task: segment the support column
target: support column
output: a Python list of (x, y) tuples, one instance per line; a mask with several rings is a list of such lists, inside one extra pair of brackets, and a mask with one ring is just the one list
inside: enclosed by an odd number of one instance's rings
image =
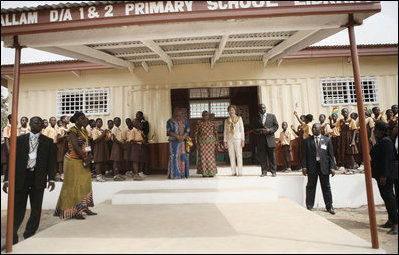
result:
[(358, 54), (356, 42), (355, 37), (354, 28), (355, 22), (353, 18), (353, 14), (350, 14), (349, 17), (348, 30), (350, 43), (352, 63), (354, 76), (355, 85), (358, 111), (360, 127), (360, 136), (362, 148), (363, 156), (362, 154), (365, 174), (366, 187), (368, 206), (369, 219), (370, 227), (372, 244), (372, 248), (377, 249), (379, 248), (378, 236), (376, 220), (375, 208), (373, 192), (371, 166), (369, 152), (369, 144), (367, 136), (367, 132), (365, 120), (365, 113), (363, 104), (363, 100), (361, 84), (359, 64)]
[(20, 75), (20, 71), (21, 47), (18, 42), (18, 38), (16, 35), (14, 38), (15, 58), (13, 74), (14, 78), (13, 86), (12, 105), (11, 131), (10, 144), (9, 160), (8, 177), (8, 196), (7, 219), (6, 244), (6, 253), (12, 252), (13, 238), (14, 207), (15, 187), (15, 178), (16, 156), (17, 125), (18, 115), (19, 84)]

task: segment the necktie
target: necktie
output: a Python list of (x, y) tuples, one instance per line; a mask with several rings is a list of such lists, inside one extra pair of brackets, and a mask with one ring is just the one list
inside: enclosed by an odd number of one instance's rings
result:
[[(29, 154), (33, 153), (37, 148), (38, 144), (37, 136), (32, 136), (30, 139), (30, 145)], [(27, 168), (33, 168), (35, 166), (36, 162), (36, 157), (33, 158), (29, 157)]]
[(315, 137), (316, 139), (316, 160), (319, 161), (320, 161), (319, 148), (319, 137)]

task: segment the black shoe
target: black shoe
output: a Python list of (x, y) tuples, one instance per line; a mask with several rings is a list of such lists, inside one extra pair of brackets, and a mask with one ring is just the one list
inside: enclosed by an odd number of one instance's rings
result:
[(307, 206), (307, 210), (312, 211), (313, 208), (309, 206)]
[(96, 215), (98, 214), (88, 209), (84, 212), (88, 215)]
[(381, 225), (379, 225), (379, 227), (384, 228), (392, 228), (394, 224), (390, 221), (388, 220), (385, 224)]
[(80, 220), (82, 220), (86, 218), (81, 214), (77, 214), (72, 218)]
[(386, 233), (392, 235), (397, 235), (398, 233), (398, 224), (394, 224), (391, 229)]
[(276, 177), (277, 176), (276, 173), (272, 173), (272, 177)]
[(268, 176), (267, 175), (267, 173), (263, 173), (259, 176), (262, 177)]
[(335, 215), (336, 214), (334, 208), (328, 208), (327, 210), (330, 214)]

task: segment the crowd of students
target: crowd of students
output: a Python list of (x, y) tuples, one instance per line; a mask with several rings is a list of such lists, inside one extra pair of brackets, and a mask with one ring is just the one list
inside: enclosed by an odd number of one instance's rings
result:
[[(364, 169), (362, 161), (362, 149), (360, 141), (360, 124), (357, 112), (350, 113), (346, 107), (341, 110), (342, 119), (337, 113), (333, 113), (327, 118), (324, 114), (320, 114), (318, 121), (321, 125), (322, 129), (321, 134), (331, 138), (333, 143), (334, 153), (337, 169), (346, 171), (346, 175), (354, 173), (356, 168), (360, 173)], [(280, 141), (282, 148), (283, 157), (285, 164), (285, 172), (291, 171), (291, 164), (292, 158), (291, 154), (292, 146), (292, 142), (297, 136), (299, 139), (299, 155), (301, 155), (301, 147), (302, 141), (312, 135), (311, 126), (315, 122), (312, 114), (303, 115), (299, 116), (295, 110), (294, 114), (300, 123), (298, 127), (292, 125), (289, 131), (287, 122), (282, 123), (283, 130), (280, 134)], [(367, 135), (370, 149), (374, 146), (376, 142), (374, 134), (374, 127), (376, 122), (381, 121), (387, 123), (389, 128), (388, 133), (393, 142), (397, 144), (398, 124), (398, 105), (394, 104), (391, 108), (381, 112), (380, 107), (374, 107), (371, 111), (365, 108)]]
[[(106, 177), (112, 177), (116, 181), (122, 181), (126, 179), (123, 175), (134, 178), (136, 180), (141, 180), (147, 176), (143, 173), (148, 169), (148, 141), (149, 123), (143, 118), (143, 113), (138, 111), (134, 120), (128, 118), (125, 120), (127, 128), (122, 132), (120, 126), (122, 120), (118, 117), (107, 121), (107, 127), (103, 129), (103, 120), (100, 118), (88, 120), (86, 128), (89, 138), (89, 144), (92, 150), (92, 158), (91, 162), (92, 176), (99, 182), (104, 182)], [(62, 116), (58, 121), (53, 117), (43, 123), (44, 127), (41, 133), (53, 139), (55, 150), (56, 163), (54, 166), (56, 181), (64, 181), (63, 168), (64, 156), (68, 149), (67, 144), (69, 116)], [(2, 143), (1, 153), (2, 175), (8, 167), (8, 154), (10, 147), (11, 125), (11, 113), (8, 117), (9, 123), (3, 130), (4, 143)], [(20, 126), (17, 132), (18, 136), (29, 132), (30, 130), (27, 124), (29, 119), (25, 116), (20, 119)]]

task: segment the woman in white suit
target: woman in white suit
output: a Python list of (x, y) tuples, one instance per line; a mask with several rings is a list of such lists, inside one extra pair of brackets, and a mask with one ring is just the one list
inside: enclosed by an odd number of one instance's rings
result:
[[(224, 125), (224, 145), (228, 148), (231, 166), (232, 174), (234, 176), (242, 176), (243, 161), (242, 156), (242, 148), (244, 147), (245, 143), (244, 127), (242, 118), (236, 115), (237, 109), (236, 105), (229, 105), (228, 110), (230, 117), (225, 120)], [(238, 171), (236, 171), (236, 158), (237, 160)]]

